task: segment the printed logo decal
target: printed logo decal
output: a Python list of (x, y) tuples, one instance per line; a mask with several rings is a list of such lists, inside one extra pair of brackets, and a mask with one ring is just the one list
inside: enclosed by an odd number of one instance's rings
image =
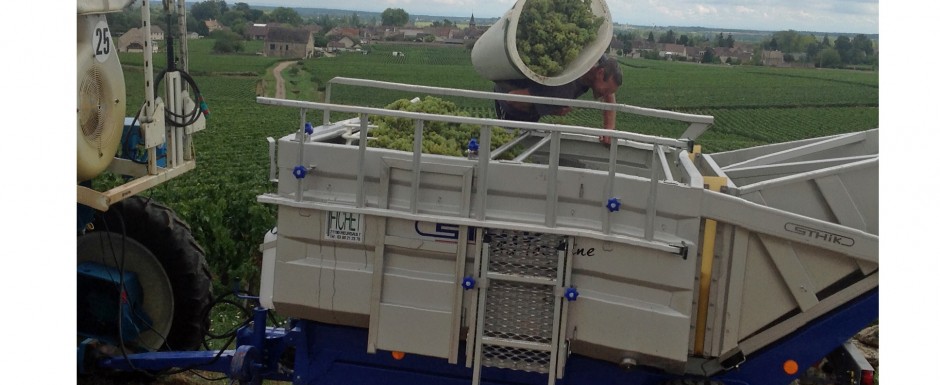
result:
[(793, 223), (785, 223), (785, 230), (814, 240), (819, 240), (847, 247), (852, 247), (856, 243), (854, 239), (850, 237), (812, 228), (806, 226)]

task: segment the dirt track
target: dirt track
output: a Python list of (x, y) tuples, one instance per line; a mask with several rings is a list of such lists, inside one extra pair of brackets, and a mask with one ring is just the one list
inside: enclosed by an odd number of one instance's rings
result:
[(298, 63), (293, 61), (284, 61), (286, 62), (281, 62), (274, 68), (273, 72), (276, 82), (276, 89), (274, 97), (284, 99), (286, 94), (284, 81), (281, 76), (281, 72), (286, 68), (292, 65)]

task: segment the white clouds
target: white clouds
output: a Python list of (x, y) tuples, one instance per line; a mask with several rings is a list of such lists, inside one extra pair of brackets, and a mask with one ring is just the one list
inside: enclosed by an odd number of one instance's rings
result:
[(633, 8), (630, 14), (625, 15), (616, 13), (617, 8), (612, 6), (612, 14), (615, 21), (640, 25), (721, 27), (732, 29), (784, 30), (788, 29), (827, 32), (878, 33), (878, 2), (873, 0), (712, 0), (648, 0), (645, 4)]
[[(412, 2), (412, 0), (383, 0), (382, 2), (390, 6), (390, 7), (399, 8), (403, 8), (404, 5), (410, 5)], [(345, 4), (355, 3), (355, 1), (353, 2), (348, 2)], [(404, 10), (407, 12), (407, 9)]]
[[(803, 31), (861, 33), (878, 33), (879, 5), (878, 0), (607, 0), (608, 7), (615, 22), (638, 25), (679, 26), (700, 26), (733, 29), (784, 30), (792, 29)], [(275, 5), (343, 9), (380, 12), (389, 7), (402, 8), (411, 15), (423, 15), (467, 17), (472, 13), (478, 18), (500, 17), (515, 4), (515, 0), (346, 0), (340, 3), (324, 0), (258, 0), (257, 5)], [(246, 0), (253, 5), (257, 3), (252, 0)]]
[(476, 1), (454, 0), (431, 0), (431, 3), (447, 6), (472, 7), (476, 5)]
[(733, 14), (746, 17), (756, 16), (761, 13), (753, 8), (739, 5), (736, 5), (731, 8)]
[(715, 7), (702, 4), (696, 4), (693, 9), (692, 14), (697, 17), (718, 17), (719, 15), (718, 9)]

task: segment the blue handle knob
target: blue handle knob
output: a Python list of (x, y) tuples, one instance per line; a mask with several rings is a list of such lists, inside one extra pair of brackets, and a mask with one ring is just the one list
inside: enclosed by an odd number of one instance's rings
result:
[(606, 206), (609, 211), (610, 212), (619, 211), (621, 204), (618, 198), (609, 198), (607, 202)]
[(302, 179), (306, 177), (307, 171), (303, 166), (295, 166), (293, 170), (293, 175), (298, 179)]
[(473, 151), (478, 151), (479, 147), (479, 145), (476, 138), (471, 138), (468, 145), (468, 150)]
[(574, 301), (578, 299), (579, 293), (574, 287), (570, 287), (565, 290), (565, 294), (564, 295), (566, 299), (570, 301)]
[(462, 286), (465, 290), (469, 290), (474, 288), (476, 283), (474, 278), (470, 276), (468, 276), (464, 278), (462, 282)]

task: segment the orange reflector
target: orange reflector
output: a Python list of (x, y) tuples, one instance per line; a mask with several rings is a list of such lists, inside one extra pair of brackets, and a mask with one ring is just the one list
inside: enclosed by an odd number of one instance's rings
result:
[(405, 354), (404, 352), (398, 351), (394, 351), (391, 353), (393, 358), (396, 360), (400, 360), (404, 358)]
[(784, 371), (789, 375), (793, 375), (797, 374), (799, 367), (798, 363), (795, 361), (791, 359), (784, 362), (783, 367)]

